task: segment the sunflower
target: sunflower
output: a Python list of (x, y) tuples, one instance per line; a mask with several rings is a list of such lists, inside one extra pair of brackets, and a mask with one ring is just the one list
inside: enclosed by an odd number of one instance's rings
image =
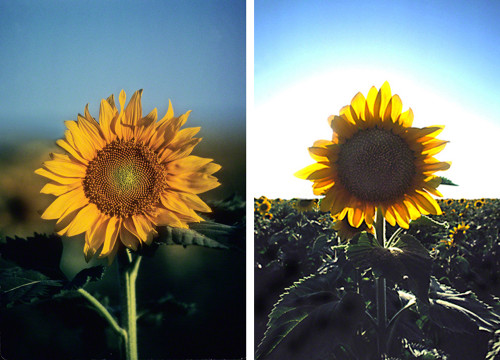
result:
[(293, 206), (297, 211), (302, 212), (312, 211), (315, 207), (316, 208), (318, 203), (318, 199), (298, 199), (294, 202)]
[(271, 203), (269, 202), (270, 201), (266, 199), (259, 203), (255, 209), (255, 211), (259, 212), (261, 216), (262, 215), (263, 216), (268, 213), (271, 208)]
[(449, 246), (455, 246), (455, 243), (464, 239), (465, 237), (466, 231), (471, 227), (462, 222), (462, 223), (458, 225), (451, 230), (450, 231), (449, 238), (451, 239), (441, 240), (441, 242), (442, 242)]
[(42, 188), (41, 193), (51, 194), (57, 197), (42, 214), (42, 219), (58, 219), (55, 226), (57, 234), (71, 236), (85, 233), (84, 253), (87, 261), (100, 249), (99, 257), (108, 257), (112, 261), (121, 243), (134, 251), (142, 244), (150, 244), (156, 233), (155, 226), (169, 226), (179, 228), (188, 228), (188, 223), (199, 222), (203, 220), (195, 211), (210, 212), (210, 208), (197, 196), (220, 185), (212, 174), (222, 168), (210, 159), (190, 155), (193, 149), (202, 139), (193, 137), (201, 128), (181, 128), (188, 118), (190, 111), (176, 118), (170, 101), (166, 115), (158, 123), (156, 108), (143, 118), (141, 100), (142, 90), (136, 91), (125, 108), (126, 95), (123, 89), (119, 95), (120, 113), (116, 107), (113, 95), (100, 103), (99, 123), (89, 113), (87, 104), (83, 116), (79, 114), (76, 121), (66, 121), (65, 138), (55, 142), (68, 154), (50, 153), (51, 159), (34, 172), (51, 180)]
[(435, 139), (445, 126), (436, 126), (421, 128), (412, 127), (413, 113), (410, 108), (402, 114), (402, 102), (398, 95), (391, 96), (390, 86), (386, 81), (378, 92), (373, 86), (366, 98), (360, 93), (354, 96), (351, 104), (341, 108), (339, 116), (330, 116), (328, 120), (333, 132), (332, 140), (318, 140), (309, 149), (310, 155), (317, 162), (299, 171), (295, 175), (300, 178), (313, 181), (313, 194), (324, 195), (320, 207), (321, 211), (329, 211), (340, 219), (347, 217), (352, 227), (359, 227), (364, 220), (369, 227), (374, 223), (375, 209), (380, 209), (386, 220), (393, 226), (397, 223), (404, 228), (408, 228), (410, 220), (416, 219), (422, 214), (441, 214), (441, 209), (431, 195), (442, 196), (437, 189), (441, 181), (439, 177), (432, 175), (439, 170), (447, 170), (450, 166), (450, 162), (440, 162), (433, 157), (443, 149), (447, 142)]
[(484, 201), (482, 199), (478, 199), (480, 200), (476, 200), (474, 203), (474, 206), (478, 208), (482, 207), (484, 205)]

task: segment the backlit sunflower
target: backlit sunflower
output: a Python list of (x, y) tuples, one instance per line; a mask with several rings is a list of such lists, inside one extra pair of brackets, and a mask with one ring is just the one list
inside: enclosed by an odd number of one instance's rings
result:
[(293, 206), (297, 211), (302, 212), (306, 212), (311, 211), (316, 208), (318, 203), (318, 199), (296, 199), (293, 205)]
[(447, 170), (450, 166), (450, 162), (441, 162), (432, 157), (443, 149), (447, 141), (437, 140), (436, 136), (443, 130), (444, 126), (436, 126), (421, 128), (412, 127), (413, 113), (410, 108), (402, 114), (402, 102), (398, 95), (391, 96), (390, 86), (386, 81), (378, 92), (373, 86), (366, 98), (360, 93), (356, 94), (350, 104), (341, 109), (339, 115), (330, 116), (328, 120), (333, 132), (332, 140), (317, 140), (309, 150), (312, 158), (317, 162), (299, 171), (295, 175), (300, 178), (313, 181), (313, 194), (325, 196), (320, 205), (321, 211), (329, 211), (339, 219), (347, 218), (352, 226), (359, 227), (364, 220), (369, 227), (374, 221), (375, 210), (379, 209), (387, 220), (393, 226), (397, 223), (404, 228), (408, 228), (410, 220), (418, 218), (422, 214), (441, 214), (441, 209), (431, 195), (442, 196), (436, 188), (440, 185), (440, 178), (432, 174), (439, 170)]
[(77, 121), (66, 121), (65, 138), (56, 142), (67, 154), (51, 153), (51, 159), (34, 172), (51, 180), (41, 189), (42, 193), (58, 196), (42, 214), (43, 219), (57, 219), (56, 230), (59, 235), (74, 236), (85, 232), (85, 244), (84, 251), (87, 261), (101, 248), (99, 257), (109, 257), (111, 262), (121, 243), (135, 251), (141, 243), (149, 244), (157, 233), (154, 226), (168, 226), (188, 229), (188, 223), (199, 222), (203, 220), (195, 211), (210, 212), (210, 208), (197, 196), (220, 185), (212, 174), (222, 168), (210, 159), (190, 155), (193, 149), (202, 139), (193, 137), (201, 128), (190, 128), (180, 129), (186, 121), (190, 112), (175, 118), (171, 102), (165, 115), (158, 123), (156, 108), (143, 118), (141, 100), (142, 90), (136, 91), (125, 108), (126, 95), (123, 89), (119, 95), (120, 113), (116, 108), (113, 95), (100, 103), (99, 123), (89, 113), (87, 104), (83, 116), (79, 114)]

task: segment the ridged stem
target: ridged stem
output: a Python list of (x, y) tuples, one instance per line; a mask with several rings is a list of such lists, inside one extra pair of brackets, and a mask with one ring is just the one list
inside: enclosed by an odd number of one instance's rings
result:
[(133, 258), (129, 251), (124, 249), (118, 253), (118, 261), (120, 277), (121, 322), (121, 326), (126, 332), (125, 342), (124, 340), (126, 360), (138, 360), (137, 333), (137, 329), (136, 322), (137, 318), (136, 309), (136, 294), (135, 285), (141, 259), (141, 256), (137, 256)]
[[(378, 352), (381, 359), (386, 352), (386, 344), (387, 322), (387, 313), (386, 290), (386, 279), (383, 277), (379, 277), (375, 279), (376, 295), (377, 317), (377, 338)], [(375, 226), (376, 237), (379, 244), (385, 247), (386, 246), (385, 225), (385, 219), (380, 209), (377, 209), (376, 215)]]

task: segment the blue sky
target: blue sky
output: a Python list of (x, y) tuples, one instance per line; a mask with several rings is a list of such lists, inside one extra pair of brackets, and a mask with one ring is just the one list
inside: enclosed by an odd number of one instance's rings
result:
[(176, 115), (191, 109), (190, 125), (202, 125), (202, 134), (212, 131), (245, 135), (245, 61), (245, 0), (193, 1), (170, 1), (156, 0), (134, 1), (111, 0), (101, 1), (0, 1), (0, 99), (0, 140), (11, 140), (20, 136), (55, 138), (62, 136), (64, 128), (63, 120), (72, 119), (89, 103), (90, 113), (97, 117), (100, 100), (114, 93), (116, 97), (121, 89), (126, 90), (129, 99), (135, 90), (143, 88), (143, 108), (146, 113), (157, 106), (160, 117), (165, 113), (171, 98)]
[(371, 86), (379, 88), (386, 79), (403, 101), (403, 109), (411, 107), (415, 114), (414, 127), (445, 125), (445, 129), (439, 138), (450, 141), (445, 150), (436, 157), (441, 160), (452, 161), (452, 169), (439, 174), (450, 178), (461, 186), (456, 188), (442, 186), (444, 197), (500, 197), (500, 190), (497, 184), (496, 168), (490, 160), (499, 153), (500, 118), (495, 110), (499, 98), (500, 68), (497, 63), (500, 56), (500, 3), (492, 1), (378, 1), (272, 1), (255, 0), (255, 66), (255, 115), (248, 132), (251, 154), (248, 173), (266, 174), (253, 180), (252, 189), (253, 196), (284, 197), (312, 197), (311, 182), (293, 178), (294, 172), (313, 162), (306, 150), (315, 140), (331, 138), (331, 131), (326, 122), (327, 116), (337, 113), (359, 91), (366, 95)]

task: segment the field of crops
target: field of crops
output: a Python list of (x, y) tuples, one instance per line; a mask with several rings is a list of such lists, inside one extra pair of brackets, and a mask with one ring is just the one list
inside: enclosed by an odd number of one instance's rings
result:
[[(382, 273), (387, 279), (387, 315), (390, 332), (387, 336), (387, 358), (404, 359), (498, 359), (500, 349), (500, 199), (446, 199), (438, 201), (444, 214), (412, 222), (409, 229), (397, 234), (402, 239), (417, 239), (428, 254), (430, 274), (426, 275), (423, 266), (409, 257), (393, 277), (386, 275), (394, 272), (391, 261), (379, 260), (362, 264), (357, 259), (354, 252), (366, 244), (369, 236), (355, 236), (349, 245), (350, 230), (335, 221), (329, 214), (320, 211), (316, 200), (285, 200), (260, 198), (255, 200), (255, 340), (258, 357), (263, 359), (298, 358), (305, 355), (311, 359), (372, 359), (377, 352), (377, 309), (375, 305), (376, 278)], [(387, 238), (397, 230), (387, 224)], [(406, 247), (392, 251), (404, 253)]]

